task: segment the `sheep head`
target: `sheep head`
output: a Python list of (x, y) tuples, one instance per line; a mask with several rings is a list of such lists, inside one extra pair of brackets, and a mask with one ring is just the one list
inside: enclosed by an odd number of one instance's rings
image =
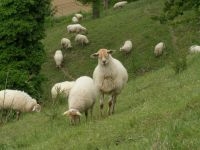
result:
[(32, 110), (34, 112), (40, 112), (41, 110), (41, 106), (38, 104), (34, 105), (34, 106)]
[(113, 50), (102, 49), (101, 48), (98, 52), (91, 55), (92, 58), (98, 57), (98, 60), (101, 65), (106, 66), (109, 62), (110, 54), (114, 53), (113, 52)]
[(78, 119), (80, 123), (80, 117), (82, 114), (76, 109), (69, 109), (69, 110), (63, 113), (63, 115), (65, 115), (69, 116), (72, 124), (76, 124), (76, 120)]

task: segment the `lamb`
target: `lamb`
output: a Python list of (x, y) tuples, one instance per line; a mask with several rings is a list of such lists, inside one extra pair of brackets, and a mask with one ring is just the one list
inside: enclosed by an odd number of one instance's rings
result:
[(159, 43), (155, 46), (154, 51), (155, 56), (159, 56), (162, 55), (164, 48), (165, 50), (165, 46), (164, 42), (161, 42)]
[(41, 106), (37, 103), (38, 102), (29, 95), (23, 91), (8, 89), (4, 90), (1, 90), (0, 93), (0, 109), (12, 109), (16, 111), (17, 111), (17, 119), (19, 119), (19, 116), (21, 112), (40, 112), (41, 108)]
[(71, 41), (70, 40), (66, 38), (62, 38), (61, 40), (61, 44), (62, 48), (67, 49), (68, 48), (72, 48)]
[(55, 63), (56, 63), (56, 67), (61, 68), (61, 67), (63, 60), (63, 55), (61, 50), (56, 50), (54, 57)]
[(115, 3), (113, 7), (114, 9), (118, 8), (122, 8), (122, 7), (129, 2), (126, 1), (123, 1)]
[(126, 40), (124, 44), (120, 49), (120, 51), (122, 51), (126, 53), (126, 54), (130, 52), (132, 49), (132, 42), (130, 40)]
[(74, 85), (75, 83), (75, 81), (63, 81), (65, 82), (61, 82), (54, 84), (51, 90), (52, 99), (55, 100), (59, 92), (60, 93), (64, 93), (64, 96), (67, 98), (69, 94), (69, 92)]
[(190, 52), (192, 53), (196, 53), (200, 52), (200, 46), (196, 45), (192, 45), (190, 48)]
[(78, 23), (79, 21), (77, 17), (75, 16), (72, 17), (72, 22), (74, 23)]
[(89, 42), (88, 38), (87, 37), (87, 36), (81, 34), (77, 34), (75, 38), (75, 42), (79, 43), (80, 44), (83, 46), (84, 44), (88, 44)]
[(101, 116), (103, 113), (103, 109), (104, 95), (106, 94), (110, 95), (108, 115), (110, 115), (114, 113), (115, 105), (117, 97), (121, 92), (128, 80), (128, 75), (127, 71), (120, 61), (112, 57), (111, 54), (114, 51), (105, 49), (101, 49), (96, 53), (92, 54), (91, 57), (98, 57), (98, 64), (95, 69), (93, 73), (93, 78), (94, 82), (98, 89), (100, 93), (100, 108)]
[(74, 15), (79, 21), (82, 20), (83, 16), (82, 14), (78, 13), (77, 13)]
[(68, 25), (67, 28), (68, 33), (87, 33), (87, 29), (81, 25), (79, 24), (70, 24), (72, 25)]
[(62, 114), (64, 115), (68, 115), (72, 124), (76, 124), (77, 119), (80, 123), (80, 119), (81, 113), (85, 113), (86, 119), (87, 121), (88, 111), (89, 109), (92, 117), (92, 113), (93, 107), (95, 103), (96, 99), (98, 95), (98, 91), (96, 87), (92, 78), (87, 76), (81, 76), (76, 80), (74, 85), (69, 93), (68, 104), (69, 108), (70, 109)]

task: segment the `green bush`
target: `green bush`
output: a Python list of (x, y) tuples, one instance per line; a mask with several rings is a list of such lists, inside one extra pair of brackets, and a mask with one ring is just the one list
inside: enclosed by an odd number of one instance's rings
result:
[(39, 97), (39, 92), (41, 84), (43, 78), (40, 74), (41, 66), (45, 59), (45, 52), (41, 40), (44, 38), (45, 34), (44, 24), (45, 18), (50, 12), (50, 0), (45, 0), (41, 1), (33, 0), (20, 1), (10, 0), (1, 0), (0, 11), (0, 58), (0, 89), (5, 88), (5, 81), (7, 78), (7, 83), (6, 88), (12, 88), (16, 89), (23, 90), (34, 96)]

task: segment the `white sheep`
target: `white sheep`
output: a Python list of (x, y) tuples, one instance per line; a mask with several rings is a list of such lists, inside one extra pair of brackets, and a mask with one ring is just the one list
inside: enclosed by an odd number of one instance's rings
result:
[(104, 94), (108, 94), (112, 96), (110, 98), (109, 101), (109, 108), (108, 113), (109, 115), (114, 113), (114, 110), (117, 96), (119, 95), (127, 81), (128, 81), (128, 75), (127, 71), (120, 61), (112, 57), (111, 54), (113, 51), (105, 49), (101, 49), (96, 53), (92, 54), (91, 57), (98, 57), (98, 64), (95, 69), (93, 73), (93, 77), (95, 84), (100, 92), (101, 96), (100, 100), (100, 104), (101, 116), (103, 113), (103, 108)]
[(54, 57), (55, 63), (56, 63), (56, 67), (61, 68), (61, 67), (63, 60), (63, 55), (61, 50), (56, 50)]
[(71, 24), (67, 26), (67, 29), (68, 33), (87, 33), (87, 29), (83, 26), (79, 24)]
[(88, 44), (89, 42), (88, 38), (87, 37), (87, 36), (81, 34), (77, 34), (75, 38), (75, 42), (79, 43), (80, 44), (83, 46), (84, 44)]
[(162, 55), (164, 48), (165, 50), (165, 46), (164, 42), (161, 42), (159, 43), (155, 46), (154, 51), (155, 56), (159, 56)]
[(78, 23), (79, 21), (77, 17), (75, 16), (72, 17), (72, 22), (74, 23)]
[(192, 53), (196, 53), (200, 52), (200, 46), (196, 45), (192, 45), (190, 48), (190, 52)]
[(78, 13), (77, 13), (74, 15), (79, 21), (82, 20), (83, 16), (82, 14)]
[(1, 108), (6, 109), (12, 109), (16, 111), (17, 111), (17, 119), (19, 119), (20, 112), (40, 112), (41, 108), (42, 107), (38, 104), (36, 103), (38, 102), (29, 95), (23, 91), (7, 89), (5, 90), (1, 90), (0, 93), (0, 110)]
[(63, 93), (66, 98), (68, 97), (69, 93), (69, 92), (73, 86), (75, 82), (76, 81), (63, 81), (65, 82), (61, 82), (54, 84), (51, 90), (52, 99), (55, 100), (58, 94), (59, 93)]
[(81, 113), (85, 113), (86, 119), (87, 119), (88, 114), (88, 110), (90, 110), (91, 116), (92, 118), (92, 113), (93, 107), (95, 103), (96, 99), (98, 95), (98, 91), (96, 87), (92, 78), (87, 76), (83, 76), (81, 77), (80, 77), (76, 80), (74, 85), (70, 91), (68, 100), (68, 104), (69, 110), (63, 113), (63, 115), (68, 115), (70, 118), (71, 123), (75, 124), (77, 119), (80, 123), (80, 119)]
[(120, 51), (122, 51), (126, 53), (126, 54), (130, 52), (132, 49), (132, 42), (130, 40), (126, 40), (124, 44), (120, 49)]
[(61, 40), (61, 44), (62, 48), (67, 49), (68, 48), (72, 48), (71, 41), (70, 40), (66, 38), (62, 38)]
[(122, 8), (122, 7), (129, 2), (126, 1), (123, 1), (115, 3), (113, 7), (114, 9), (118, 8)]

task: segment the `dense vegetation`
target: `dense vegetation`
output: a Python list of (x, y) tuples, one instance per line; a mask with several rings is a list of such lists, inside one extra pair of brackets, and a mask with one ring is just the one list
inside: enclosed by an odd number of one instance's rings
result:
[(50, 11), (50, 0), (37, 1), (37, 0), (18, 1), (12, 0), (2, 0), (0, 7), (0, 69), (0, 89), (11, 88), (23, 90), (37, 97), (40, 97), (41, 87), (41, 83), (43, 78), (40, 74), (41, 66), (45, 59), (45, 53), (43, 45), (41, 41), (44, 37), (45, 33), (44, 24), (45, 18)]
[[(0, 149), (31, 149), (70, 149), (89, 149), (109, 149), (113, 150), (130, 149), (199, 149), (200, 132), (198, 127), (200, 122), (200, 104), (199, 100), (200, 96), (199, 92), (200, 88), (200, 72), (199, 67), (200, 63), (199, 54), (188, 54), (188, 49), (190, 45), (199, 44), (199, 25), (195, 22), (183, 22), (181, 21), (196, 15), (192, 11), (187, 13), (170, 24), (160, 24), (159, 21), (152, 20), (153, 16), (161, 13), (164, 6), (164, 0), (142, 0), (128, 4), (124, 9), (116, 10), (110, 9), (101, 13), (101, 18), (94, 20), (91, 19), (91, 14), (84, 14), (85, 19), (80, 23), (87, 27), (89, 33), (87, 35), (90, 41), (89, 45), (83, 47), (78, 45), (74, 41), (74, 35), (66, 33), (66, 26), (71, 23), (71, 16), (57, 19), (46, 25), (46, 38), (42, 41), (45, 46), (45, 50), (47, 54), (46, 62), (43, 64), (41, 73), (45, 75), (47, 80), (42, 86), (44, 91), (42, 109), (42, 113), (31, 113), (22, 115), (20, 121), (12, 120), (4, 124), (0, 124)], [(129, 74), (129, 81), (125, 88), (117, 100), (116, 113), (110, 117), (106, 115), (106, 107), (104, 117), (99, 117), (99, 111), (98, 100), (95, 106), (93, 119), (89, 119), (87, 123), (83, 115), (80, 125), (74, 126), (70, 125), (68, 119), (61, 115), (67, 109), (66, 100), (61, 98), (54, 105), (50, 96), (50, 89), (54, 83), (66, 80), (71, 80), (84, 75), (92, 76), (92, 73), (98, 61), (90, 58), (90, 55), (103, 47), (116, 50), (113, 56), (121, 61), (127, 69)], [(56, 68), (53, 56), (56, 49), (60, 49), (60, 38), (67, 37), (71, 39), (73, 48), (69, 50), (63, 50), (64, 54), (64, 66), (60, 70)], [(119, 48), (126, 39), (132, 39), (134, 48), (133, 52), (127, 56), (119, 52)], [(155, 44), (161, 41), (165, 41), (167, 47), (164, 53), (161, 57), (156, 58), (153, 53)], [(187, 67), (181, 66), (185, 63), (178, 63), (180, 58), (178, 54), (184, 54)], [(175, 74), (178, 67), (182, 70), (179, 74)]]

